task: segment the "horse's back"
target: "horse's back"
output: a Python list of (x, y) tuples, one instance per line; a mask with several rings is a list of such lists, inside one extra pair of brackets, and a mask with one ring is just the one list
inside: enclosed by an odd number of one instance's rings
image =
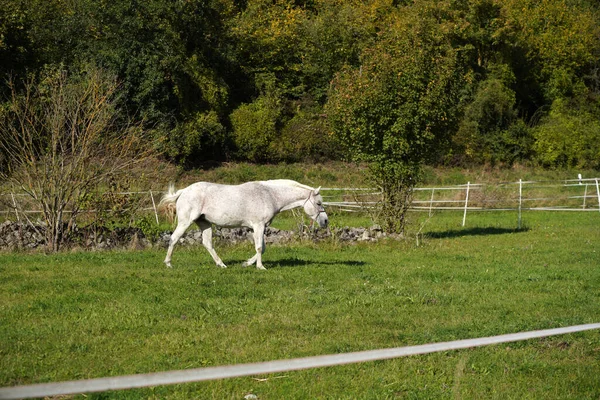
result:
[(258, 182), (250, 182), (238, 185), (228, 185), (205, 182), (198, 182), (189, 186), (178, 201), (178, 214), (180, 208), (185, 212), (189, 212), (192, 219), (202, 218), (214, 224), (221, 226), (251, 226), (255, 223), (265, 223), (273, 217), (276, 212), (273, 206), (272, 197), (269, 188)]

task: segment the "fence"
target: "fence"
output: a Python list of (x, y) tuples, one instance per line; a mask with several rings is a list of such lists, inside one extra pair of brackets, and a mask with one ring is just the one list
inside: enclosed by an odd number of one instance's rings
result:
[[(159, 225), (158, 201), (162, 195), (161, 191), (148, 190), (146, 191), (135, 191), (110, 193), (114, 196), (120, 197), (122, 203), (128, 203), (127, 209), (134, 214), (151, 214)], [(9, 192), (0, 193), (0, 216), (7, 218), (15, 218), (18, 222), (21, 218), (21, 215), (41, 215), (43, 211), (36, 208), (38, 206), (28, 194)], [(79, 214), (96, 214), (102, 210), (85, 208), (77, 210)], [(64, 213), (71, 213), (73, 210), (65, 210)]]
[(455, 341), (386, 349), (370, 350), (359, 352), (317, 356), (310, 357), (217, 367), (211, 367), (114, 377), (101, 378), (0, 388), (0, 399), (14, 399), (56, 396), (113, 390), (118, 390), (195, 382), (274, 373), (343, 365), (380, 360), (385, 360), (402, 357), (500, 344), (591, 330), (600, 329), (600, 322), (566, 327), (517, 333), (481, 338), (459, 340)]
[[(52, 396), (125, 389), (264, 374), (395, 358), (414, 355), (484, 346), (596, 329), (600, 329), (600, 324), (592, 324), (488, 337), (389, 349), (383, 349), (352, 353), (319, 356), (288, 360), (278, 360), (259, 363), (163, 372), (125, 376), (0, 388), (0, 399), (10, 399)], [(463, 226), (469, 211), (518, 211), (519, 227), (521, 222), (521, 212), (525, 210), (600, 212), (600, 178), (580, 179), (557, 181), (524, 181), (496, 184), (477, 184), (468, 182), (464, 185), (453, 185), (438, 187), (415, 188), (412, 210), (431, 213), (435, 211), (456, 210), (463, 212)], [(322, 188), (326, 205), (343, 212), (357, 212), (376, 205), (381, 194), (369, 188)], [(0, 193), (4, 198), (4, 209), (0, 209), (0, 213), (13, 214), (18, 219), (17, 208), (32, 214), (41, 212), (32, 208), (25, 209), (26, 195), (14, 193)], [(139, 211), (152, 212), (159, 223), (156, 201), (161, 192), (150, 191), (119, 193), (134, 199), (139, 198)], [(97, 210), (85, 210), (93, 214)]]
[[(414, 198), (410, 210), (432, 213), (436, 211), (454, 210), (463, 212), (462, 226), (466, 223), (467, 213), (473, 211), (518, 211), (518, 226), (521, 227), (522, 211), (591, 211), (600, 212), (600, 178), (577, 179), (558, 181), (523, 181), (494, 184), (481, 184), (468, 182), (462, 185), (451, 185), (439, 187), (418, 187), (414, 189)], [(367, 208), (377, 206), (379, 193), (373, 189), (355, 188), (325, 188), (325, 204), (347, 212), (363, 211)]]
[[(454, 210), (463, 212), (462, 224), (465, 225), (468, 212), (479, 211), (518, 211), (518, 225), (520, 229), (523, 211), (593, 211), (600, 212), (600, 178), (581, 178), (577, 179), (554, 181), (528, 181), (520, 180), (515, 182), (492, 184), (471, 183), (433, 187), (418, 187), (414, 189), (414, 197), (411, 210), (432, 213), (438, 211)], [(364, 188), (331, 188), (322, 188), (322, 193), (327, 207), (341, 212), (364, 212), (369, 208), (376, 207), (380, 200), (380, 194), (376, 189)], [(19, 211), (26, 214), (41, 214), (27, 195), (20, 193), (0, 193), (0, 214), (6, 218), (20, 219)], [(159, 215), (157, 208), (157, 200), (162, 195), (162, 191), (148, 190), (133, 192), (122, 192), (114, 194), (123, 197), (124, 201), (134, 204), (135, 213), (145, 213), (153, 216), (158, 225)], [(79, 210), (80, 213), (97, 213), (95, 209)]]

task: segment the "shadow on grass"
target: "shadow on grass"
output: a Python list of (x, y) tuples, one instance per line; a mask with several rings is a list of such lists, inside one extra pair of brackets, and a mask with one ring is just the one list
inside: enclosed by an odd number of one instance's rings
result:
[[(300, 267), (306, 266), (317, 265), (342, 265), (352, 267), (357, 267), (366, 265), (366, 262), (362, 261), (348, 260), (350, 261), (332, 261), (312, 260), (292, 258), (285, 258), (277, 260), (267, 260), (263, 259), (266, 269), (277, 268)], [(232, 265), (239, 265), (244, 262), (240, 260), (234, 260), (229, 262)], [(255, 268), (254, 265), (249, 268)]]
[(520, 233), (527, 232), (530, 228), (507, 228), (489, 227), (484, 228), (471, 228), (467, 229), (451, 230), (439, 232), (430, 232), (425, 234), (426, 237), (434, 239), (453, 238), (461, 237), (466, 236), (475, 236), (498, 235), (516, 233)]
[(343, 265), (353, 267), (362, 266), (367, 264), (363, 261), (357, 261), (353, 260), (345, 261), (330, 261), (314, 260), (310, 260), (291, 258), (283, 258), (285, 259), (275, 260), (270, 263), (275, 267), (293, 267), (313, 265)]

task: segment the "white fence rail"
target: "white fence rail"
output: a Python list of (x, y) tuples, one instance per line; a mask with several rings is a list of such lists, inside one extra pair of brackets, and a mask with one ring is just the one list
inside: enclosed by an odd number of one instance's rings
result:
[[(411, 210), (432, 213), (436, 211), (456, 210), (463, 212), (463, 227), (466, 222), (467, 212), (478, 211), (518, 211), (518, 221), (520, 228), (522, 211), (571, 211), (600, 212), (600, 178), (581, 178), (557, 181), (526, 181), (492, 184), (471, 183), (433, 187), (415, 187)], [(340, 212), (363, 212), (378, 205), (381, 193), (372, 188), (345, 188), (331, 187), (322, 189), (326, 206)], [(42, 211), (37, 210), (26, 194), (10, 192), (0, 193), (0, 217), (20, 219), (19, 212), (29, 214), (38, 214)], [(162, 195), (161, 191), (149, 190), (133, 192), (121, 192), (116, 194), (130, 197), (130, 202), (139, 202), (135, 212), (152, 213), (158, 225), (159, 215), (157, 208), (157, 199)], [(96, 209), (79, 210), (80, 213), (95, 213)]]
[(328, 355), (245, 364), (170, 371), (154, 373), (49, 383), (0, 388), (0, 399), (18, 399), (70, 395), (83, 393), (130, 389), (154, 386), (187, 383), (284, 372), (343, 365), (380, 360), (387, 360), (402, 357), (493, 345), (586, 331), (600, 328), (600, 323), (589, 324), (495, 336), (413, 346)]
[[(431, 215), (435, 211), (454, 210), (463, 212), (463, 227), (466, 222), (467, 212), (476, 211), (518, 211), (518, 225), (521, 226), (522, 211), (573, 211), (600, 212), (600, 178), (579, 179), (556, 181), (523, 181), (495, 184), (483, 184), (467, 182), (463, 185), (450, 185), (438, 187), (418, 187), (414, 189), (414, 198), (410, 210), (427, 212)], [(377, 205), (379, 193), (375, 189), (353, 188), (324, 188), (325, 194), (325, 204), (343, 211), (352, 212), (361, 211)], [(345, 200), (338, 200), (341, 195)]]

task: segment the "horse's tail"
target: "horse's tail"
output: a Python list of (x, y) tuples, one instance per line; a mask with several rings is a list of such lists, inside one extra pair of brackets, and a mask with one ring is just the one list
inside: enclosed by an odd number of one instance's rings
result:
[(174, 217), (176, 213), (176, 203), (178, 199), (183, 191), (183, 189), (176, 191), (173, 183), (170, 183), (168, 191), (161, 199), (158, 205), (158, 209), (165, 212), (168, 215)]

